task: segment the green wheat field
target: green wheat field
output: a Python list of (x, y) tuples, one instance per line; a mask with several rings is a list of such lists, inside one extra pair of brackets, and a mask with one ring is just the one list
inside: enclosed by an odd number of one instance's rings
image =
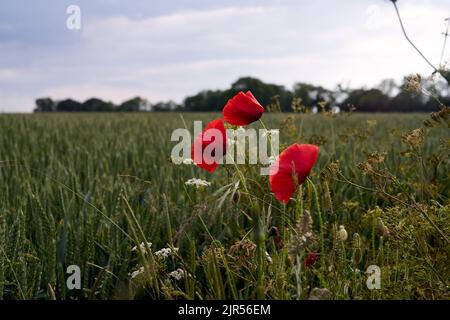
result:
[[(268, 177), (259, 175), (259, 166), (239, 165), (242, 176), (237, 176), (234, 166), (222, 165), (212, 175), (192, 165), (171, 163), (170, 154), (175, 143), (169, 140), (175, 128), (193, 128), (193, 121), (218, 119), (221, 114), (195, 113), (126, 113), (120, 114), (44, 114), (0, 116), (0, 299), (257, 299), (449, 299), (450, 209), (450, 138), (448, 124), (427, 114), (264, 114), (267, 129), (280, 129), (281, 150), (292, 143), (312, 143), (320, 146), (319, 158), (309, 177), (286, 207), (270, 193)], [(259, 270), (257, 249), (253, 238), (250, 199), (260, 204), (266, 254)], [(72, 265), (79, 266), (81, 273), (81, 289), (69, 290), (67, 268)], [(372, 273), (367, 273), (368, 266), (379, 266), (381, 283), (378, 289), (367, 285)], [(199, 188), (185, 183), (194, 177), (209, 181), (211, 185)], [(246, 192), (240, 181), (244, 177), (251, 193)]]

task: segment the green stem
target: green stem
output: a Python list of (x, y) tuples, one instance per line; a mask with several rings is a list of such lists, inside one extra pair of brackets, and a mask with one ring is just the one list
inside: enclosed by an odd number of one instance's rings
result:
[(321, 266), (323, 270), (324, 268), (324, 261), (325, 263), (324, 256), (325, 252), (324, 247), (324, 238), (323, 221), (320, 206), (317, 189), (310, 179), (308, 179), (308, 182), (312, 188), (314, 192), (314, 199), (317, 211), (318, 219), (319, 223), (320, 241), (320, 245), (321, 249), (320, 256)]
[(233, 160), (233, 163), (236, 169), (238, 177), (241, 182), (250, 202), (252, 208), (252, 212), (251, 216), (253, 224), (253, 229), (254, 241), (256, 245), (257, 282), (257, 300), (264, 300), (264, 272), (265, 250), (265, 236), (264, 232), (265, 228), (262, 222), (261, 211), (258, 202), (254, 201), (250, 192), (247, 186), (246, 181), (244, 176), (235, 162)]
[(261, 217), (255, 217), (254, 232), (254, 238), (256, 243), (257, 265), (257, 288), (256, 292), (258, 300), (263, 300), (265, 295), (264, 294), (264, 269), (265, 247), (265, 242), (264, 229), (261, 222)]
[[(343, 182), (345, 182), (360, 189), (377, 193), (381, 193), (387, 197), (392, 199), (400, 203), (405, 206), (408, 206), (414, 209), (423, 215), (424, 217), (441, 236), (448, 244), (450, 244), (450, 240), (444, 233), (432, 220), (425, 211), (421, 208), (411, 196), (410, 200), (414, 203), (412, 204), (406, 203), (406, 202), (388, 193), (383, 190), (378, 190), (370, 188), (365, 187), (352, 182), (345, 177), (342, 173), (338, 174), (344, 179)], [(338, 179), (337, 179), (337, 181), (343, 181)]]

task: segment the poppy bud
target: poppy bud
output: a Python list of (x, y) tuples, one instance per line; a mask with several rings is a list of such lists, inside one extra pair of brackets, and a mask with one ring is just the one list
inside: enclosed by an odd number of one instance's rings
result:
[(314, 288), (311, 292), (309, 297), (308, 300), (330, 300), (332, 297), (332, 293), (326, 288)]
[(270, 231), (270, 236), (272, 236), (274, 240), (274, 243), (277, 249), (281, 249), (284, 247), (284, 243), (279, 231), (277, 227), (272, 227)]
[(344, 226), (342, 225), (340, 225), (337, 234), (338, 239), (343, 242), (347, 240), (348, 236), (348, 234)]
[(381, 218), (377, 218), (377, 221), (375, 229), (377, 235), (381, 237), (387, 237), (390, 235), (390, 231), (389, 230), (384, 224)]

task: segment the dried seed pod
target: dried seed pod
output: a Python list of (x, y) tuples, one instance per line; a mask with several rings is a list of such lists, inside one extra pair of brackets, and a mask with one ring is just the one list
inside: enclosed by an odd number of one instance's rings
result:
[(308, 300), (329, 300), (332, 298), (332, 294), (330, 290), (326, 288), (314, 288), (311, 292)]
[(273, 237), (274, 241), (274, 243), (277, 249), (281, 249), (284, 247), (284, 243), (279, 230), (278, 229), (278, 228), (273, 226), (270, 231), (270, 236)]
[(390, 231), (389, 230), (384, 224), (381, 218), (377, 218), (376, 226), (375, 228), (376, 233), (378, 236), (386, 238), (387, 237), (390, 235)]
[(309, 211), (307, 210), (305, 210), (302, 215), (298, 226), (298, 231), (299, 229), (300, 234), (304, 235), (307, 233), (312, 231), (312, 227), (313, 223), (312, 217)]

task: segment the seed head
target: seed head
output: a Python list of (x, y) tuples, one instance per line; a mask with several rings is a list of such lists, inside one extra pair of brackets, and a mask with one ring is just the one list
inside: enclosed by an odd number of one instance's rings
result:
[(342, 225), (340, 225), (337, 234), (338, 239), (343, 242), (347, 240), (348, 236), (348, 234), (344, 226)]

